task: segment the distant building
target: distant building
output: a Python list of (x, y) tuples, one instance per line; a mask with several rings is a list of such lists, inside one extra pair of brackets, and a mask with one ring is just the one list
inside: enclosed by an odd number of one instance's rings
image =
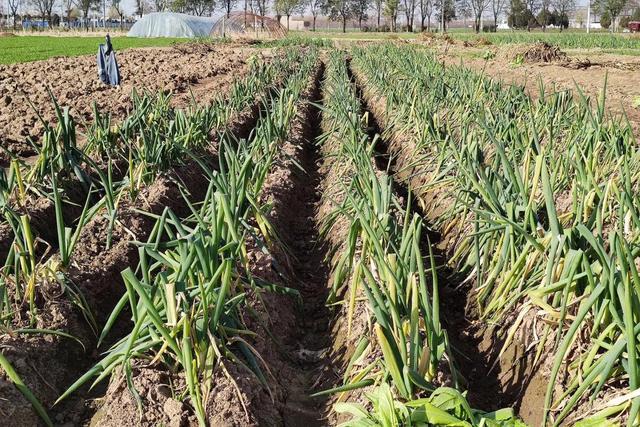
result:
[[(572, 16), (569, 17), (569, 28), (586, 29), (587, 27), (588, 9), (586, 5), (582, 7), (577, 7)], [(590, 16), (591, 20), (590, 29), (601, 29), (600, 19), (600, 15), (596, 13), (596, 9), (592, 7)]]
[[(288, 27), (289, 30), (306, 30), (311, 28), (311, 24), (310, 21), (301, 19), (295, 19), (292, 17), (290, 17)], [(287, 28), (287, 17), (283, 15), (280, 19), (280, 24), (285, 28)]]

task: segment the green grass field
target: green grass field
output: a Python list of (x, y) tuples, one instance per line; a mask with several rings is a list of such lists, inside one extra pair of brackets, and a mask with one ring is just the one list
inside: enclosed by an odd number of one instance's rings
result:
[[(14, 37), (0, 37), (0, 64), (7, 64), (43, 60), (51, 57), (62, 56), (69, 57), (96, 53), (99, 44), (104, 42), (104, 37), (62, 37), (40, 36), (18, 36)], [(112, 38), (113, 45), (116, 51), (128, 48), (166, 46), (176, 43), (188, 41), (188, 39), (160, 38), (129, 38), (122, 36), (117, 36)]]

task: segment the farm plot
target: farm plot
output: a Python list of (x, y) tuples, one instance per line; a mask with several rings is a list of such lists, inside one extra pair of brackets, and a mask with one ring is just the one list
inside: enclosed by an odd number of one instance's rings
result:
[(636, 350), (637, 260), (637, 151), (630, 126), (564, 91), (532, 99), (519, 87), (505, 87), (465, 68), (445, 66), (423, 48), (385, 44), (341, 50), (294, 46), (270, 50), (269, 61), (250, 61), (228, 90), (186, 108), (162, 91), (132, 96), (131, 110), (115, 125), (102, 113), (86, 123), (82, 144), (71, 111), (56, 107), (56, 121), (44, 127), (38, 156), (28, 162), (14, 157), (0, 175), (3, 265), (0, 280), (0, 411), (15, 425), (59, 424), (126, 425), (416, 425), (511, 426), (554, 424), (617, 419), (634, 424), (638, 412)]
[(480, 36), (470, 33), (452, 33), (453, 37), (458, 40), (463, 40), (474, 44), (480, 38), (488, 39), (495, 44), (528, 44), (542, 42), (548, 43), (559, 46), (564, 49), (627, 49), (637, 55), (640, 48), (640, 39), (636, 36), (632, 34), (595, 33), (589, 34), (583, 33), (561, 32), (518, 32), (507, 31), (495, 33), (487, 33)]
[[(125, 118), (132, 106), (132, 93), (135, 88), (140, 94), (146, 90), (161, 91), (172, 94), (171, 103), (177, 106), (188, 106), (193, 98), (203, 106), (212, 100), (216, 93), (227, 91), (235, 77), (240, 77), (247, 71), (249, 57), (259, 56), (261, 61), (269, 60), (257, 50), (233, 46), (198, 44), (181, 44), (170, 48), (158, 49), (153, 48), (128, 50), (117, 53), (123, 79), (123, 86), (116, 88), (107, 87), (98, 81), (94, 55), (74, 58), (57, 58), (26, 64), (0, 65), (0, 147), (23, 156), (34, 156), (38, 151), (33, 145), (40, 144), (46, 122), (54, 121), (56, 113), (50, 98), (55, 97), (62, 105), (71, 105), (71, 111), (81, 130), (95, 118), (97, 111), (104, 115), (109, 115), (114, 125)], [(0, 157), (5, 165), (10, 155), (2, 150)]]
[[(397, 163), (398, 176), (408, 183), (421, 202), (426, 217), (442, 235), (442, 248), (450, 253), (449, 266), (465, 274), (472, 305), (478, 306), (477, 322), (498, 327), (476, 330), (475, 340), (495, 343), (484, 351), (490, 359), (500, 356), (504, 392), (516, 400), (526, 421), (537, 425), (543, 420), (557, 424), (588, 416), (597, 419), (618, 416), (634, 425), (640, 403), (631, 392), (637, 388), (636, 338), (637, 332), (637, 230), (637, 158), (636, 141), (628, 124), (621, 119), (607, 120), (602, 102), (593, 111), (586, 100), (575, 102), (569, 92), (557, 92), (532, 100), (518, 87), (507, 89), (463, 67), (445, 67), (429, 54), (416, 49), (396, 50), (388, 46), (354, 50), (353, 66), (371, 109), (379, 116)], [(491, 365), (479, 364), (469, 382), (470, 396), (477, 394), (476, 403), (483, 397), (482, 381)], [(513, 375), (524, 371), (526, 381)], [(379, 56), (387, 58), (384, 64), (376, 60)], [(535, 390), (543, 383), (545, 392)]]
[[(136, 420), (142, 425), (299, 424), (319, 425), (355, 414), (356, 418), (433, 420), (513, 425), (516, 421), (511, 410), (489, 413), (470, 409), (457, 387), (460, 381), (439, 316), (437, 278), (433, 264), (425, 265), (422, 257), (430, 253), (420, 219), (396, 193), (392, 179), (374, 160), (376, 142), (361, 119), (361, 105), (342, 53), (332, 52), (325, 72), (316, 49), (293, 47), (275, 51), (271, 62), (252, 62), (244, 75), (208, 105), (177, 109), (165, 93), (134, 96), (131, 111), (116, 127), (102, 114), (89, 124), (82, 147), (78, 143), (72, 113), (56, 105), (56, 122), (45, 126), (40, 152), (29, 164), (15, 157), (2, 174), (4, 264), (0, 290), (1, 352), (0, 409), (15, 426), (60, 423), (120, 425)], [(367, 412), (390, 398), (403, 408), (399, 413)], [(348, 398), (349, 404), (337, 405), (338, 417), (329, 409)], [(322, 110), (309, 101), (319, 101), (322, 88)]]
[[(163, 337), (174, 343), (176, 338), (150, 329), (158, 315), (172, 315), (162, 306), (155, 313), (149, 305), (157, 295), (138, 295), (136, 290), (148, 289), (157, 269), (162, 269), (164, 278), (173, 264), (181, 281), (174, 303), (196, 308), (198, 283), (206, 279), (209, 288), (221, 293), (216, 314), (191, 312), (195, 332), (201, 329), (202, 315), (215, 319), (207, 342), (220, 330), (227, 334), (235, 330), (250, 367), (258, 372), (258, 364), (242, 338), (242, 322), (237, 317), (238, 304), (245, 299), (231, 288), (233, 299), (219, 282), (236, 285), (235, 260), (248, 269), (249, 250), (243, 239), (259, 239), (253, 229), (268, 233), (268, 225), (255, 210), (257, 193), (277, 146), (272, 137), (287, 134), (295, 103), (309, 75), (314, 56), (304, 60), (299, 48), (277, 56), (273, 64), (255, 64), (244, 78), (234, 84), (228, 97), (219, 97), (208, 107), (186, 111), (172, 109), (163, 95), (141, 98), (117, 134), (103, 123), (96, 123), (85, 152), (74, 145), (75, 127), (67, 114), (62, 112), (57, 125), (42, 139), (52, 144), (31, 167), (14, 160), (10, 169), (3, 174), (4, 216), (14, 237), (8, 249), (2, 284), (2, 321), (9, 332), (2, 335), (3, 358), (2, 410), (20, 425), (36, 425), (32, 405), (48, 424), (42, 405), (49, 408), (95, 359), (88, 350), (100, 343), (107, 346), (109, 363), (96, 365), (69, 393), (96, 374), (102, 380), (115, 370), (125, 373), (130, 382), (137, 359), (146, 359), (143, 350), (156, 351), (151, 343)], [(55, 214), (47, 226), (58, 231), (51, 242), (31, 227), (31, 197), (52, 193)], [(86, 185), (86, 202), (79, 217), (70, 221), (65, 218), (68, 190)], [(198, 258), (180, 269), (170, 261), (186, 247), (202, 256), (221, 256), (220, 261)], [(185, 377), (194, 403), (192, 416), (203, 417), (202, 391)], [(190, 375), (204, 375), (212, 367), (184, 358), (180, 362)], [(221, 345), (202, 353), (198, 340), (189, 347), (213, 362), (217, 354), (230, 357)], [(164, 354), (175, 363), (167, 349), (186, 356), (187, 347), (159, 347), (158, 363)], [(133, 329), (129, 328), (131, 312), (138, 304), (140, 300), (140, 316), (134, 315)], [(259, 119), (261, 99), (272, 113)], [(127, 163), (115, 173), (111, 164)], [(57, 405), (62, 420), (66, 415), (63, 406)], [(287, 77), (286, 90), (276, 91)], [(244, 142), (253, 128), (250, 147)], [(162, 422), (163, 412), (149, 423)], [(186, 327), (184, 318), (173, 329)], [(228, 309), (221, 300), (231, 298)], [(61, 177), (67, 177), (71, 185), (65, 185)], [(265, 380), (263, 374), (250, 377)], [(209, 277), (197, 268), (206, 268)], [(256, 281), (251, 274), (244, 280)], [(168, 265), (156, 264), (162, 258)], [(118, 411), (106, 412), (117, 417)]]

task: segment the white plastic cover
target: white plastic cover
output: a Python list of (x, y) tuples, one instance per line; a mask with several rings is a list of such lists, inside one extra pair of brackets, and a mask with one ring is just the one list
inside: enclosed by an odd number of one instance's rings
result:
[(201, 17), (178, 13), (166, 12), (156, 12), (144, 16), (134, 24), (128, 33), (128, 37), (169, 37), (188, 38), (205, 37), (209, 36), (211, 30), (217, 19), (209, 17)]

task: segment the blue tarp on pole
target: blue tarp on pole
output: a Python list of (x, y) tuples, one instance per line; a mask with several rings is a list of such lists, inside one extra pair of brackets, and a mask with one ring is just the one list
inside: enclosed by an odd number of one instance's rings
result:
[(104, 83), (109, 85), (116, 86), (120, 84), (121, 77), (119, 72), (119, 68), (116, 59), (115, 52), (112, 47), (110, 36), (106, 35), (106, 44), (100, 44), (99, 47), (97, 57), (99, 78)]

